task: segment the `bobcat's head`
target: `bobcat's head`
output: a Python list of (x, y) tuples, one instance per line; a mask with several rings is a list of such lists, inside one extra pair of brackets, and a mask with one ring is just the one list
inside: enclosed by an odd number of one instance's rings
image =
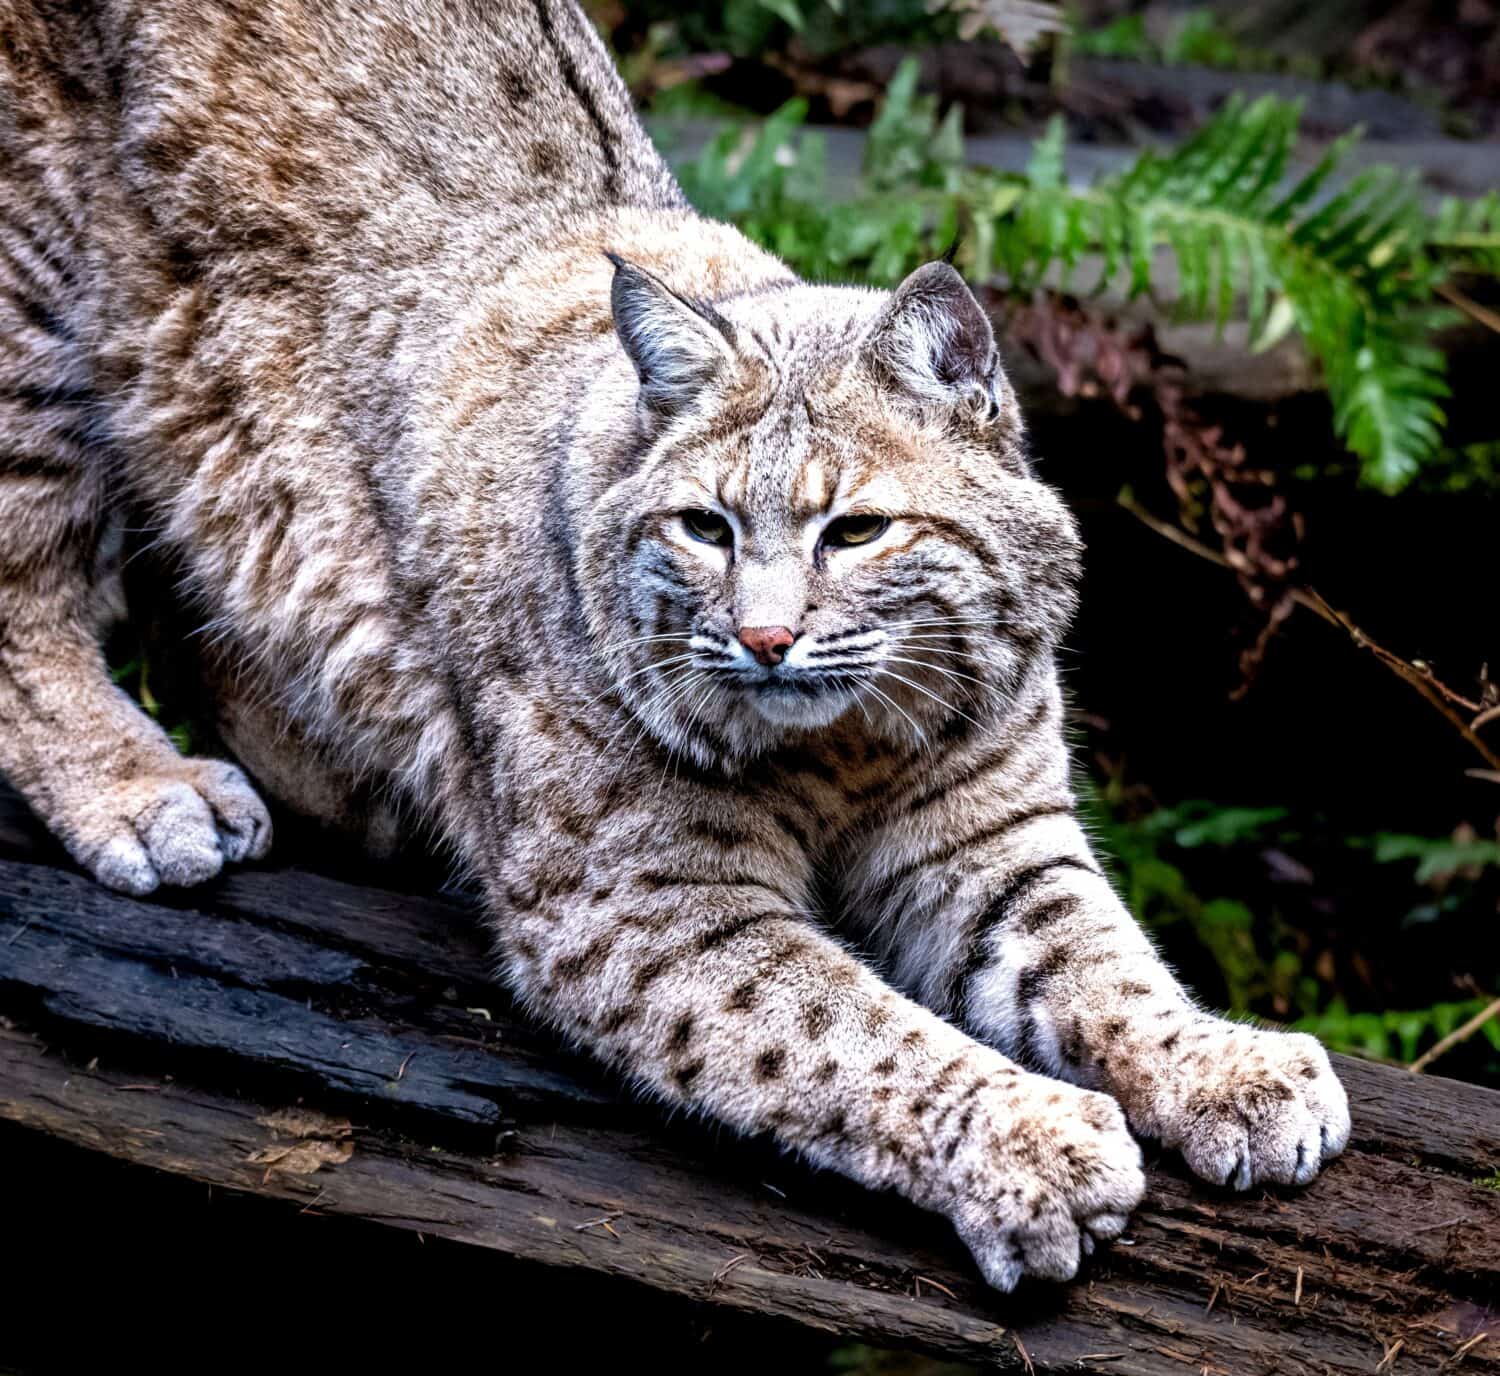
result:
[(953, 268), (937, 262), (915, 272), (892, 294), (787, 281), (710, 305), (684, 298), (641, 269), (617, 260), (612, 295), (616, 332), (635, 371), (637, 431), (625, 468), (590, 514), (583, 535), (589, 619), (619, 693), (659, 740), (706, 763), (747, 758), (853, 713), (884, 739), (920, 743), (949, 726), (994, 714), (1032, 664), (1049, 655), (1072, 614), (1080, 547), (1073, 521), (1054, 491), (1032, 478), (1022, 451), (1022, 425), (986, 316)]

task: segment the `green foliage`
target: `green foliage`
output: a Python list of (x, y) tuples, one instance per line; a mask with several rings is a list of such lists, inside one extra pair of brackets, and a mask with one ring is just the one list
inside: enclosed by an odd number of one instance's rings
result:
[(1375, 860), (1382, 864), (1416, 859), (1418, 863), (1415, 874), (1416, 883), (1424, 885), (1449, 878), (1463, 870), (1478, 870), (1488, 866), (1500, 866), (1500, 843), (1484, 840), (1455, 840), (1448, 838), (1435, 839), (1401, 834), (1383, 833), (1373, 838)]
[(1314, 77), (1321, 75), (1320, 63), (1314, 58), (1289, 57), (1248, 46), (1222, 25), (1220, 18), (1211, 8), (1185, 10), (1173, 20), (1160, 43), (1152, 39), (1143, 14), (1125, 14), (1098, 28), (1073, 34), (1068, 42), (1072, 52), (1085, 56), (1195, 66), (1238, 71), (1282, 71)]
[(1271, 98), (1232, 101), (1193, 137), (1171, 151), (1146, 150), (1126, 172), (1077, 188), (1064, 176), (1064, 125), (1054, 120), (1023, 175), (965, 166), (958, 112), (940, 118), (934, 101), (917, 94), (914, 62), (898, 71), (873, 129), (859, 195), (831, 203), (824, 183), (821, 140), (798, 133), (806, 106), (792, 101), (752, 136), (729, 130), (683, 173), (684, 188), (704, 212), (734, 221), (809, 277), (888, 284), (957, 240), (960, 266), (976, 281), (998, 278), (1022, 294), (1050, 281), (1069, 287), (1086, 261), (1093, 276), (1089, 291), (1120, 286), (1132, 296), (1149, 295), (1182, 317), (1242, 324), (1253, 347), (1268, 347), (1294, 328), (1323, 369), (1338, 433), (1360, 461), (1363, 480), (1387, 493), (1401, 489), (1440, 448), (1446, 363), (1432, 338), (1455, 314), (1433, 304), (1434, 289), (1454, 267), (1500, 271), (1500, 197), (1446, 204), (1429, 216), (1411, 175), (1377, 165), (1343, 178), (1339, 170), (1353, 136), (1335, 143), (1307, 172), (1292, 174), (1300, 106)]
[(1144, 14), (1135, 13), (1120, 16), (1097, 28), (1073, 33), (1069, 44), (1071, 51), (1082, 56), (1143, 61), (1156, 59), (1159, 54), (1147, 31)]
[[(1334, 1050), (1407, 1063), (1487, 1006), (1486, 999), (1441, 1000), (1426, 1008), (1374, 1010), (1352, 1009), (1341, 993), (1310, 972), (1287, 938), (1291, 934), (1274, 908), (1259, 913), (1237, 898), (1207, 896), (1196, 888), (1193, 876), (1218, 873), (1223, 856), (1274, 847), (1296, 853), (1315, 832), (1299, 830), (1285, 809), (1232, 807), (1196, 800), (1126, 819), (1117, 781), (1107, 780), (1100, 791), (1084, 800), (1089, 826), (1112, 861), (1119, 892), (1138, 920), (1170, 941), (1173, 930), (1188, 929), (1193, 946), (1211, 955), (1223, 985), (1226, 1005), (1232, 1013), (1269, 1012), (1316, 1036)], [(1384, 833), (1371, 837), (1349, 837), (1334, 843), (1361, 864), (1408, 866), (1412, 906), (1403, 925), (1429, 918), (1439, 909), (1473, 902), (1472, 889), (1463, 885), (1439, 903), (1422, 901), (1424, 890), (1449, 887), (1487, 867), (1500, 867), (1500, 845), (1487, 841), (1461, 841)], [(1500, 1070), (1500, 1019), (1492, 1019), (1475, 1034), (1472, 1045), (1492, 1049), (1494, 1067)], [(1193, 854), (1199, 850), (1217, 853), (1208, 864)], [(1401, 903), (1398, 887), (1391, 901)]]
[[(1398, 1060), (1405, 1064), (1415, 1060), (1422, 1051), (1486, 1008), (1488, 1000), (1478, 999), (1456, 1002), (1441, 1002), (1424, 1009), (1350, 1012), (1342, 999), (1335, 999), (1321, 1012), (1297, 1020), (1295, 1029), (1312, 1033), (1332, 1049), (1382, 1060)], [(1478, 1030), (1496, 1053), (1500, 1053), (1500, 1024), (1492, 1019)]]
[(1479, 1179), (1475, 1182), (1482, 1188), (1500, 1193), (1500, 1169), (1488, 1175)]
[(1432, 246), (1446, 254), (1455, 269), (1488, 275), (1500, 275), (1500, 191), (1492, 191), (1481, 197), (1468, 201), (1454, 197), (1444, 198), (1435, 214), (1428, 238)]
[(1285, 970), (1280, 971), (1257, 947), (1254, 915), (1247, 905), (1230, 897), (1201, 898), (1171, 854), (1175, 845), (1184, 848), (1249, 840), (1284, 815), (1280, 810), (1218, 809), (1207, 803), (1190, 803), (1179, 809), (1160, 809), (1140, 821), (1124, 822), (1116, 817), (1107, 787), (1105, 793), (1085, 801), (1089, 830), (1101, 838), (1103, 851), (1111, 858), (1122, 899), (1144, 925), (1159, 932), (1182, 924), (1190, 928), (1197, 943), (1210, 953), (1222, 977), (1230, 1010), (1244, 1013), (1285, 981)]
[(194, 753), (194, 740), (191, 725), (177, 713), (166, 708), (153, 691), (151, 682), (150, 669), (146, 654), (138, 653), (110, 671), (112, 681), (136, 699), (146, 713), (161, 726), (178, 750), (185, 754)]
[(1049, 35), (1067, 32), (1066, 16), (1061, 5), (1048, 0), (863, 0), (857, 5), (844, 0), (721, 0), (705, 5), (688, 5), (669, 0), (648, 0), (634, 7), (649, 20), (673, 28), (683, 48), (692, 51), (725, 51), (740, 57), (762, 57), (766, 52), (785, 49), (794, 37), (800, 49), (814, 55), (884, 43), (913, 45), (954, 38), (970, 39), (982, 34), (994, 34), (1025, 55)]
[(801, 48), (813, 55), (886, 42), (925, 43), (953, 35), (956, 26), (953, 18), (919, 0), (863, 0), (859, 5), (838, 0), (717, 0), (708, 4), (687, 4), (677, 0), (644, 0), (630, 8), (651, 23), (668, 26), (675, 37), (674, 50), (694, 52), (726, 52), (739, 57), (762, 57), (768, 52), (783, 51), (794, 37)]
[(1287, 809), (1278, 807), (1258, 808), (1223, 806), (1203, 801), (1190, 801), (1173, 808), (1159, 809), (1141, 824), (1149, 834), (1170, 836), (1173, 843), (1183, 849), (1194, 849), (1209, 845), (1223, 847), (1256, 843), (1266, 843), (1277, 838), (1280, 830), (1279, 826), (1289, 815)]

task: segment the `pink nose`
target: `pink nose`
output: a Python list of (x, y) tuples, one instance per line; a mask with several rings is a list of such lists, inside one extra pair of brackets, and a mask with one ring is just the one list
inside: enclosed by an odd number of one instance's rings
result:
[(786, 649), (792, 645), (796, 637), (790, 629), (784, 626), (767, 627), (742, 627), (738, 633), (738, 639), (762, 665), (772, 666), (780, 663)]

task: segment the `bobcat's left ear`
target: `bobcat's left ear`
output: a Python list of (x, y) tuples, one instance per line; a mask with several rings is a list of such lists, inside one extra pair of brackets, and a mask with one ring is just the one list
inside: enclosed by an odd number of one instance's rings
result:
[(877, 371), (918, 402), (936, 405), (970, 404), (985, 418), (993, 418), (1010, 386), (999, 364), (998, 351), (989, 319), (956, 270), (944, 262), (932, 262), (916, 270), (901, 283), (867, 337), (864, 350)]
[(613, 254), (607, 255), (616, 268), (611, 289), (611, 305), (617, 334), (639, 377), (641, 402), (652, 412), (668, 416), (690, 401), (699, 389), (734, 358), (734, 328), (710, 306), (683, 298), (655, 276)]

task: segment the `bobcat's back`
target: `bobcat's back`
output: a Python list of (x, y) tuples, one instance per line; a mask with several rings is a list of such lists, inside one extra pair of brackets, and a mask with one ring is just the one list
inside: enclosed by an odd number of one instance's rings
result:
[[(0, 24), (12, 40), (0, 56), (0, 153), (45, 165), (50, 178), (77, 207), (81, 184), (114, 180), (149, 203), (149, 217), (133, 226), (168, 241), (180, 260), (212, 251), (274, 252), (285, 261), (377, 251), (396, 259), (431, 259), (473, 230), (521, 244), (547, 234), (563, 218), (609, 206), (680, 206), (680, 193), (632, 114), (628, 93), (580, 11), (557, 0), (390, 0), (365, 6), (219, 0), (104, 0), (82, 7), (9, 0), (0, 6)], [(116, 253), (146, 248), (116, 242)]]

